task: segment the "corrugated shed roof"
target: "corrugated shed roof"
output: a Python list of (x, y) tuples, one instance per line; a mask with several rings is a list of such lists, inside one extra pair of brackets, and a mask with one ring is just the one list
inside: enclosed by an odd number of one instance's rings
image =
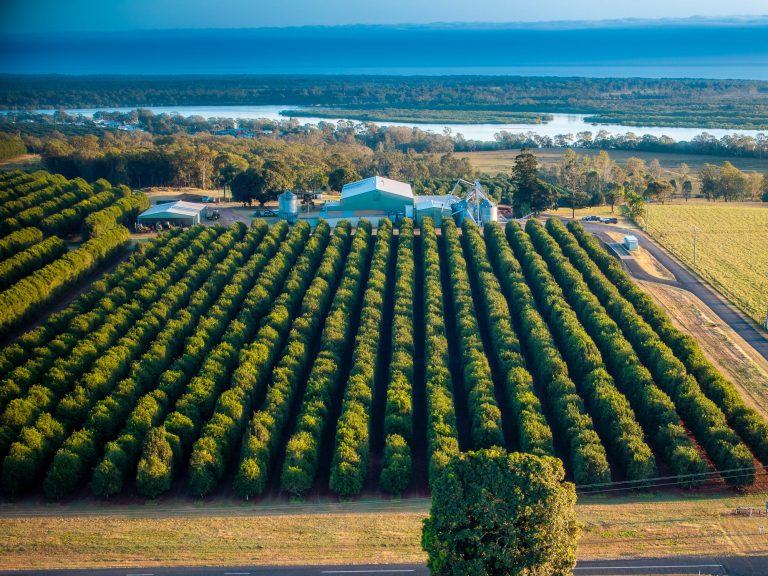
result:
[(157, 216), (160, 214), (170, 214), (184, 216), (194, 216), (200, 213), (205, 208), (205, 204), (199, 204), (181, 201), (171, 203), (159, 204), (152, 206), (138, 216), (143, 217)]
[(374, 176), (369, 178), (347, 184), (342, 187), (342, 199), (348, 198), (362, 194), (371, 192), (376, 190), (408, 198), (414, 198), (410, 184), (378, 176)]

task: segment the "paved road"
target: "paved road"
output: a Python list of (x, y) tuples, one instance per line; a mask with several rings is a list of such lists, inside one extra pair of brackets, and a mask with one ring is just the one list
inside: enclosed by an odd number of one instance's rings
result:
[[(428, 576), (429, 572), (425, 565), (347, 565), (343, 566), (302, 566), (288, 567), (284, 566), (264, 567), (259, 566), (118, 568), (98, 569), (0, 572), (0, 576), (30, 576), (34, 575), (47, 576), (335, 576), (349, 575), (370, 576)], [(765, 576), (768, 572), (768, 556), (737, 557), (693, 557), (651, 558), (632, 560), (580, 561), (574, 571), (574, 576), (626, 576), (653, 575), (686, 575), (690, 574), (718, 576)]]
[(607, 225), (585, 222), (583, 226), (607, 244), (617, 246), (616, 242), (605, 233), (609, 231), (636, 235), (642, 246), (673, 274), (675, 281), (659, 279), (647, 273), (631, 258), (620, 258), (631, 275), (639, 279), (678, 287), (687, 290), (695, 295), (760, 354), (768, 361), (768, 338), (763, 330), (758, 327), (740, 311), (657, 244), (641, 230), (624, 228), (613, 225)]

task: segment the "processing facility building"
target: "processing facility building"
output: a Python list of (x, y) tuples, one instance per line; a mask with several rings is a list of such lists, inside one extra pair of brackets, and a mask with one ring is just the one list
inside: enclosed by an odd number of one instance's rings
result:
[(326, 203), (321, 215), (325, 218), (347, 218), (354, 217), (377, 218), (385, 217), (394, 219), (400, 216), (413, 217), (414, 196), (410, 184), (378, 176), (374, 176), (358, 181), (349, 183), (343, 186), (340, 201)]
[[(424, 217), (432, 218), (436, 226), (440, 226), (445, 218), (453, 218), (460, 222), (465, 218), (470, 218), (479, 223), (497, 219), (496, 207), (482, 190), (479, 182), (459, 181), (470, 186), (470, 191), (464, 198), (451, 194), (415, 196), (410, 184), (378, 176), (374, 176), (358, 181), (349, 183), (343, 186), (339, 202), (326, 202), (319, 216), (333, 224), (343, 218), (354, 223), (363, 217), (374, 222), (384, 218), (394, 221), (402, 217), (414, 218), (418, 227)], [(453, 190), (460, 189), (459, 184)]]

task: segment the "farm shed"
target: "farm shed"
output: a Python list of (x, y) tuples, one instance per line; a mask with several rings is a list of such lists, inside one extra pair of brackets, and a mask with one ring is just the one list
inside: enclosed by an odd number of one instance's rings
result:
[(158, 223), (162, 223), (169, 222), (174, 225), (190, 226), (201, 222), (201, 215), (206, 205), (180, 201), (170, 203), (157, 204), (152, 206), (138, 216), (138, 222), (146, 226), (153, 226)]
[(410, 184), (401, 182), (377, 176), (343, 185), (340, 202), (325, 204), (324, 212), (332, 218), (337, 213), (373, 216), (378, 215), (382, 216), (413, 215), (414, 196)]

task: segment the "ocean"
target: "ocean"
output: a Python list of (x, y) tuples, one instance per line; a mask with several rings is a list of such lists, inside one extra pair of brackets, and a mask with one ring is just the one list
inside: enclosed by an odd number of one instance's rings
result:
[(438, 26), (353, 26), (284, 28), (153, 30), (145, 31), (32, 35), (4, 34), (0, 39), (0, 73), (43, 74), (319, 74), (445, 75), (464, 74), (612, 77), (723, 78), (768, 80), (768, 20), (749, 22), (712, 23), (701, 22), (654, 25), (613, 24), (609, 26), (551, 27), (446, 25)]

